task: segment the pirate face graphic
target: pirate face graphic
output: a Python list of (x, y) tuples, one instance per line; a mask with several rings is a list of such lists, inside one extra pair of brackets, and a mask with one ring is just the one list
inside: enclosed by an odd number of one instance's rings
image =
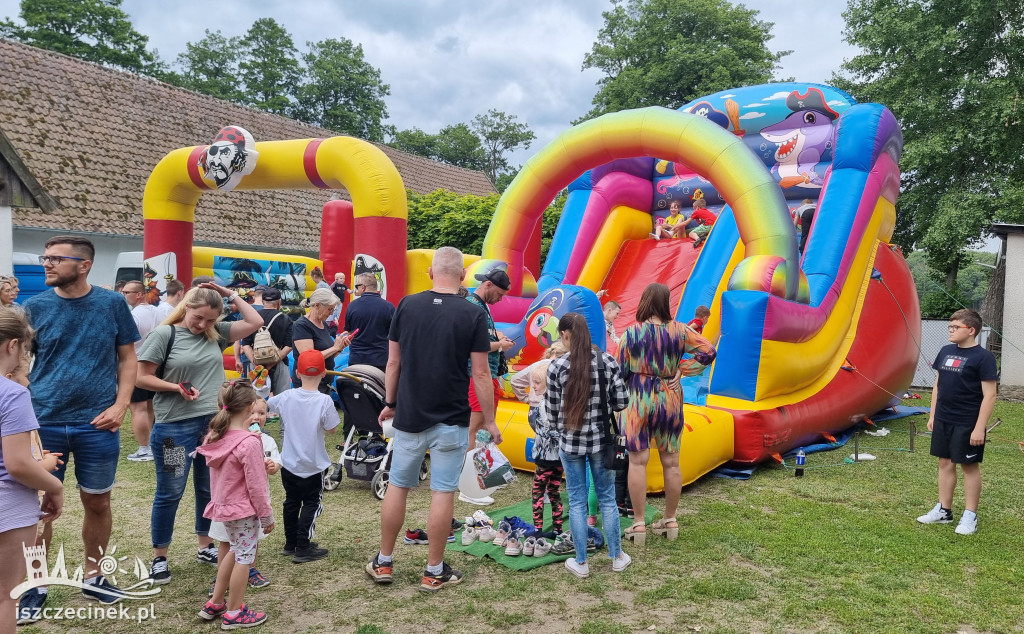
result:
[(207, 149), (200, 161), (204, 179), (213, 180), (219, 190), (230, 190), (237, 186), (243, 176), (250, 173), (255, 169), (258, 153), (254, 148), (255, 143), (251, 134), (242, 128), (235, 126), (227, 126), (219, 131), (213, 142)]

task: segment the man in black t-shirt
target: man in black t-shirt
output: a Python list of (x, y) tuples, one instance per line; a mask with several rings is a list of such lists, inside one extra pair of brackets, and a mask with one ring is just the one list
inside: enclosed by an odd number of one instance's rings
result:
[[(258, 311), (268, 329), (271, 338), (280, 351), (281, 360), (268, 368), (271, 382), (270, 387), (273, 394), (280, 394), (291, 387), (290, 371), (288, 361), (288, 356), (292, 349), (292, 320), (280, 311), (281, 299), (280, 289), (268, 288), (263, 292), (263, 308)], [(242, 340), (242, 351), (249, 359), (253, 359), (253, 346), (255, 332)]]
[(456, 294), (465, 275), (462, 252), (449, 246), (436, 250), (429, 272), (434, 288), (402, 299), (392, 319), (386, 377), (385, 409), (380, 414), (381, 423), (393, 418), (394, 438), (389, 484), (381, 509), (381, 548), (365, 569), (377, 584), (387, 584), (392, 582), (392, 554), (399, 531), (404, 524), (408, 491), (418, 485), (418, 472), (426, 452), (430, 451), (432, 496), (427, 531), (429, 537), (427, 569), (423, 574), (420, 590), (434, 593), (444, 586), (461, 582), (462, 574), (442, 561), (450, 526), (455, 496), (469, 442), (468, 432), (470, 409), (467, 398), (470, 376), (468, 361), (472, 362), (472, 379), (481, 395), (485, 428), (499, 444), (502, 436), (495, 423), (492, 399), (491, 379), (487, 356), (490, 346), (485, 314)]
[(965, 510), (956, 529), (956, 534), (971, 535), (977, 530), (977, 512), (981, 487), (980, 465), (983, 457), (987, 424), (995, 404), (998, 374), (994, 355), (977, 344), (976, 337), (982, 326), (981, 316), (975, 311), (964, 309), (953, 313), (949, 326), (949, 343), (940, 350), (933, 365), (937, 373), (932, 395), (932, 405), (927, 427), (932, 434), (930, 454), (940, 459), (938, 477), (939, 501), (933, 509), (917, 519), (921, 524), (952, 523), (952, 501), (957, 480), (956, 464), (960, 465), (964, 481)]

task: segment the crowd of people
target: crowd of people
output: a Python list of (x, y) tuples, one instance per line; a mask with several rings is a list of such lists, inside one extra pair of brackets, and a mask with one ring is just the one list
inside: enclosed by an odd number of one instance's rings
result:
[[(498, 267), (476, 276), (476, 291), (466, 294), (464, 256), (451, 246), (438, 249), (428, 270), (432, 289), (404, 297), (396, 308), (380, 296), (374, 275), (357, 275), (341, 333), (332, 336), (328, 323), (349, 291), (342, 277), (315, 289), (303, 303), (308, 313), (293, 324), (280, 313), (280, 292), (264, 288), (257, 308), (212, 279), (197, 279), (191, 288), (167, 285), (167, 307), (143, 307), (141, 281), (128, 281), (117, 293), (88, 283), (95, 247), (83, 237), (59, 236), (47, 241), (42, 261), (50, 290), (27, 300), (22, 309), (0, 308), (0, 557), (20, 562), (23, 544), (50, 542), (53, 521), (62, 515), (66, 461), (72, 457), (83, 511), (82, 537), (86, 561), (99, 562), (107, 546), (112, 526), (111, 497), (120, 450), (119, 429), (129, 408), (139, 450), (128, 459), (154, 462), (156, 483), (151, 514), (152, 581), (159, 585), (172, 581), (167, 557), (180, 502), (191, 474), (195, 495), (196, 560), (219, 567), (216, 580), (198, 616), (229, 628), (259, 626), (268, 616), (244, 604), (245, 589), (269, 583), (255, 565), (259, 542), (276, 527), (267, 476), (281, 473), (283, 488), (284, 553), (300, 564), (328, 556), (315, 540), (316, 519), (322, 511), (323, 472), (330, 466), (324, 439), (340, 425), (328, 374), (338, 353), (350, 347), (350, 361), (385, 370), (385, 399), (379, 420), (395, 430), (389, 482), (381, 508), (380, 545), (364, 570), (378, 584), (392, 584), (396, 540), (405, 522), (408, 494), (418, 484), (425, 454), (431, 457), (428, 556), (419, 589), (429, 593), (462, 581), (462, 573), (444, 561), (456, 496), (471, 440), (482, 429), (499, 445), (503, 437), (495, 421), (499, 376), (506, 373), (504, 353), (513, 343), (496, 328), (489, 309), (512, 288), (508, 274)], [(668, 287), (654, 283), (643, 289), (634, 323), (609, 342), (610, 355), (593, 345), (587, 320), (571, 312), (558, 320), (559, 338), (545, 356), (511, 379), (516, 395), (528, 403), (536, 470), (532, 495), (534, 528), (542, 530), (545, 504), (551, 504), (553, 528), (568, 557), (564, 566), (577, 577), (589, 576), (588, 541), (599, 511), (612, 571), (621, 572), (632, 563), (621, 538), (643, 544), (649, 531), (673, 541), (680, 532), (676, 517), (681, 488), (679, 454), (684, 423), (681, 378), (701, 373), (715, 358), (715, 349), (700, 333), (710, 313), (702, 306), (688, 326), (672, 318)], [(975, 530), (984, 429), (995, 395), (994, 362), (974, 342), (982, 323), (974, 311), (958, 311), (950, 322), (950, 342), (937, 358), (932, 453), (940, 458), (939, 502), (921, 523), (949, 523), (957, 463), (962, 465), (968, 507), (957, 533)], [(226, 381), (222, 352), (234, 342), (248, 359), (258, 358), (256, 331), (268, 333), (280, 359), (269, 365), (271, 396), (265, 400), (245, 377)], [(36, 619), (47, 598), (47, 587), (32, 588), (15, 601), (8, 594), (25, 576), (24, 568), (9, 566), (0, 571), (0, 633)], [(649, 525), (645, 522), (647, 469), (651, 446), (659, 451), (665, 484), (664, 516)], [(85, 570), (83, 595), (106, 605), (126, 596), (96, 569)], [(283, 449), (262, 431), (269, 410), (282, 416)], [(606, 450), (622, 435), (629, 467), (617, 473)], [(611, 336), (620, 306), (608, 300), (604, 313)], [(17, 282), (3, 277), (0, 297), (17, 296)], [(563, 478), (569, 498), (568, 532), (559, 491)], [(620, 533), (620, 515), (634, 517), (632, 525)], [(294, 359), (294, 376), (287, 371), (289, 353)], [(224, 321), (227, 305), (238, 319)], [(469, 498), (476, 505), (494, 501)]]

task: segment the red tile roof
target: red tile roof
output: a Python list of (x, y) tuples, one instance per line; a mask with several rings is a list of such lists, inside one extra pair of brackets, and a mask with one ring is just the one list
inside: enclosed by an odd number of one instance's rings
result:
[[(50, 214), (41, 209), (15, 208), (13, 222), (17, 226), (137, 236), (142, 234), (141, 202), (145, 185), (153, 166), (171, 150), (208, 143), (222, 126), (235, 123), (249, 130), (257, 141), (296, 139), (333, 136), (332, 131), (174, 87), (159, 81), (77, 60), (68, 56), (0, 39), (0, 133), (47, 195), (58, 204)], [(322, 205), (333, 196), (349, 199), (347, 191), (278, 190), (274, 191), (242, 191), (201, 198), (196, 208), (195, 241), (315, 252), (319, 250), (319, 225)], [(455, 167), (379, 145), (396, 166), (407, 188), (420, 194), (442, 189), (464, 194), (489, 195), (496, 191), (482, 172)]]

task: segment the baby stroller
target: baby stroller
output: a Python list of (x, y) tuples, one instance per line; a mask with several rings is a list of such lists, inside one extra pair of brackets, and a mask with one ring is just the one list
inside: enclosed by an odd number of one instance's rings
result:
[[(378, 368), (367, 365), (353, 365), (338, 373), (336, 385), (340, 403), (345, 413), (345, 425), (347, 429), (344, 444), (335, 446), (341, 453), (338, 462), (332, 464), (324, 478), (324, 489), (334, 491), (340, 484), (343, 470), (352, 480), (369, 481), (374, 496), (382, 500), (386, 491), (392, 452), (392, 440), (385, 437), (385, 433), (378, 421), (379, 414), (384, 408), (384, 374)], [(425, 460), (420, 470), (419, 477), (422, 482), (429, 473), (429, 463)]]

